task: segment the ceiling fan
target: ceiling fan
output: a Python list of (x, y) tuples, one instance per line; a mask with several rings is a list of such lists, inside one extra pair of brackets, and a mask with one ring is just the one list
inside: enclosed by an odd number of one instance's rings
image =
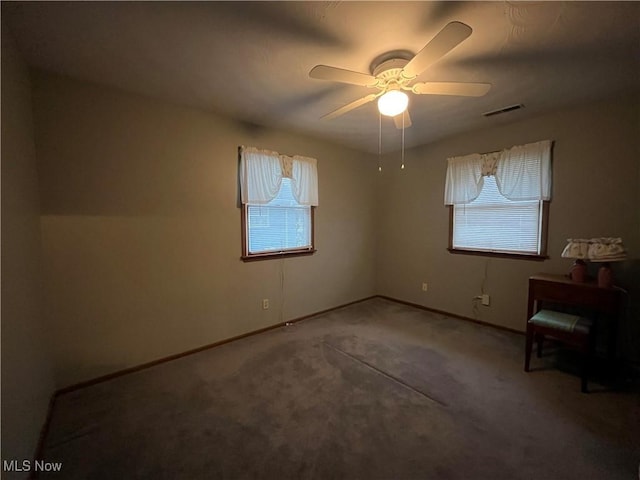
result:
[(323, 116), (322, 119), (333, 119), (370, 102), (378, 98), (378, 108), (382, 114), (393, 117), (398, 129), (412, 125), (407, 109), (408, 97), (404, 91), (420, 95), (449, 95), (479, 97), (485, 95), (492, 86), (487, 83), (434, 82), (419, 82), (411, 84), (417, 76), (467, 38), (473, 32), (469, 26), (460, 22), (450, 22), (413, 57), (410, 52), (401, 51), (391, 52), (380, 57), (370, 66), (371, 74), (367, 74), (325, 65), (317, 65), (308, 73), (311, 78), (364, 86), (378, 91), (343, 106)]

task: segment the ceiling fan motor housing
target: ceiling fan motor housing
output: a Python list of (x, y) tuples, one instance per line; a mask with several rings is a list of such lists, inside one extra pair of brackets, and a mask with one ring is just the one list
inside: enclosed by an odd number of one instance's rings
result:
[(373, 69), (372, 73), (375, 77), (384, 79), (386, 80), (396, 78), (399, 76), (403, 68), (408, 62), (408, 60), (400, 58), (394, 58), (382, 62)]
[(407, 78), (402, 74), (403, 68), (408, 62), (408, 60), (401, 58), (392, 58), (382, 62), (373, 69), (373, 74), (379, 82), (375, 86), (383, 91), (397, 90), (402, 89), (408, 90), (407, 84), (414, 78)]

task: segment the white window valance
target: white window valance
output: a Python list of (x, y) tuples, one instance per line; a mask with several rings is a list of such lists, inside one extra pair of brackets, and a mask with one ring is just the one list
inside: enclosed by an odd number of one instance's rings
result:
[(300, 205), (313, 206), (318, 206), (317, 159), (297, 155), (291, 156), (282, 155), (276, 152), (249, 147), (241, 147), (240, 154), (240, 182), (242, 203), (258, 205), (268, 203), (276, 197), (280, 189), (283, 177), (291, 178), (291, 187), (293, 196)]
[(495, 176), (497, 186), (501, 194), (508, 199), (514, 201), (537, 200), (551, 200), (551, 140), (545, 140), (486, 154), (472, 154), (464, 156), (448, 158), (445, 188), (445, 205), (464, 204), (469, 203), (478, 197), (482, 189), (484, 176)]

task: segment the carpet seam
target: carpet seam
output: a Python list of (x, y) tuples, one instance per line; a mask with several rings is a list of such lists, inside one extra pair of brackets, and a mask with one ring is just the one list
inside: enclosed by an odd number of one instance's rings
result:
[(444, 403), (408, 384), (401, 379), (390, 374), (361, 359), (342, 350), (335, 346), (323, 341), (322, 344), (325, 345), (339, 353), (365, 366), (371, 370), (384, 377), (402, 386), (441, 406), (446, 407), (448, 405)]

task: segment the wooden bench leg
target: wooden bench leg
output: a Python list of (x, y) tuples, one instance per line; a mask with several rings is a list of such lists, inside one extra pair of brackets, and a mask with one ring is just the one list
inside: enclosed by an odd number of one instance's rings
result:
[(596, 338), (594, 329), (589, 334), (587, 349), (584, 358), (581, 375), (581, 393), (588, 393), (587, 383), (588, 381), (588, 377), (595, 354), (595, 343)]
[(584, 357), (581, 374), (581, 393), (588, 393), (587, 384), (588, 380), (588, 376), (590, 369), (591, 357), (589, 353), (585, 353)]
[(533, 344), (533, 327), (527, 325), (526, 337), (525, 356), (525, 362), (524, 371), (529, 373), (530, 367), (530, 360), (531, 352)]

